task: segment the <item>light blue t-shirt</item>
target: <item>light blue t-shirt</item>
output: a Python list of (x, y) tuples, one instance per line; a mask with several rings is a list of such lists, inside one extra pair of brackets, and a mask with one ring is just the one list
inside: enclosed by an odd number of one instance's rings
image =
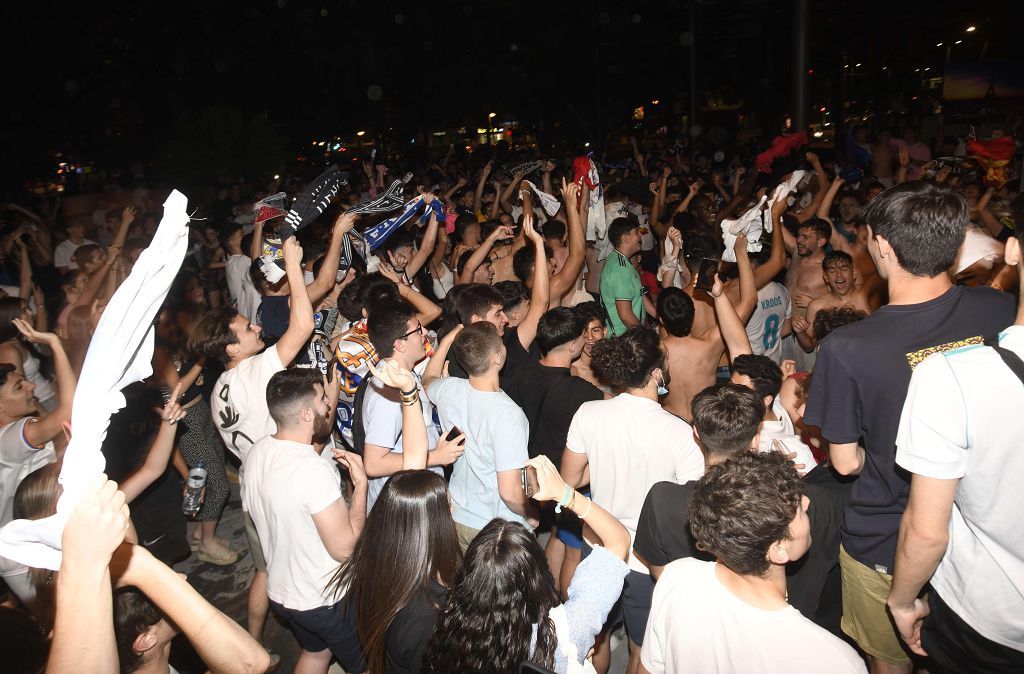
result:
[(523, 411), (503, 391), (487, 392), (473, 389), (467, 380), (454, 377), (446, 377), (432, 381), (428, 389), (430, 400), (436, 405), (442, 428), (446, 434), (455, 425), (467, 436), (465, 453), (455, 462), (449, 486), (455, 522), (474, 529), (481, 529), (491, 520), (496, 517), (525, 524), (525, 519), (509, 510), (498, 493), (497, 472), (522, 469), (528, 457), (527, 446), (529, 434), (529, 424)]
[[(365, 434), (363, 442), (390, 449), (394, 453), (403, 454), (402, 420), (403, 414), (400, 396), (397, 389), (384, 385), (379, 379), (371, 378), (367, 386), (362, 407), (362, 417)], [(421, 394), (420, 401), (427, 433), (428, 450), (435, 448), (440, 437), (433, 419), (433, 407), (425, 394)], [(367, 512), (371, 510), (390, 476), (368, 479)], [(439, 467), (431, 467), (431, 471), (443, 475), (443, 470)], [(414, 372), (418, 388), (420, 384), (420, 376)]]

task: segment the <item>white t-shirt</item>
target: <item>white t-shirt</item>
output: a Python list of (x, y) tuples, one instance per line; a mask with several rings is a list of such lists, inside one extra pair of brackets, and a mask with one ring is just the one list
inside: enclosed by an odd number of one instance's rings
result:
[(465, 452), (454, 464), (449, 486), (455, 522), (474, 529), (481, 529), (495, 517), (526, 524), (524, 518), (510, 510), (498, 493), (497, 472), (522, 469), (528, 457), (529, 423), (523, 411), (503, 391), (489, 392), (476, 390), (464, 378), (447, 377), (433, 380), (428, 389), (428, 395), (437, 408), (442, 428), (446, 432), (456, 425), (466, 436)]
[(274, 374), (285, 369), (274, 345), (261, 353), (241, 361), (236, 367), (224, 371), (216, 382), (211, 402), (213, 420), (227, 448), (245, 464), (247, 454), (254, 444), (263, 438), (276, 432), (276, 425), (269, 413), (266, 397), (267, 385)]
[(78, 244), (73, 243), (70, 239), (66, 239), (55, 247), (53, 265), (58, 268), (63, 267), (71, 270), (75, 270), (79, 267), (74, 261), (72, 257), (77, 248), (83, 245), (94, 244), (97, 242), (87, 239), (83, 239), (82, 243)]
[[(1019, 521), (1024, 508), (1024, 491), (1019, 487), (1024, 465), (1021, 441), (1024, 436), (1024, 416), (1018, 412), (1024, 402), (1024, 390), (1020, 381), (992, 348), (972, 346), (930, 356), (915, 368), (904, 405), (897, 440), (896, 463), (912, 473), (936, 479), (959, 480), (949, 526), (949, 544), (930, 584), (953, 611), (985, 638), (1015, 650), (1024, 651), (1024, 530)], [(1012, 326), (1001, 334), (1000, 345), (1024, 357), (1024, 326)]]
[(746, 325), (747, 336), (754, 354), (767, 356), (779, 365), (782, 361), (782, 343), (781, 332), (783, 323), (792, 316), (792, 305), (789, 292), (784, 286), (776, 282), (771, 282), (759, 290), (756, 306)]
[(280, 440), (269, 436), (258, 441), (248, 453), (243, 481), (244, 487), (243, 507), (253, 520), (267, 564), (269, 598), (290, 609), (303, 611), (333, 604), (336, 598), (325, 594), (325, 588), (338, 565), (325, 548), (312, 517), (342, 498), (340, 475), (334, 464), (318, 455), (312, 445)]
[(236, 310), (247, 319), (251, 321), (255, 320), (262, 297), (254, 285), (250, 273), (251, 259), (244, 255), (230, 255), (226, 261), (226, 279), (231, 299), (236, 302)]
[(650, 489), (656, 482), (667, 481), (679, 484), (698, 479), (704, 474), (704, 457), (693, 437), (692, 428), (685, 422), (665, 410), (655, 401), (625, 393), (612, 399), (587, 402), (580, 406), (570, 425), (566, 442), (569, 451), (588, 455), (592, 499), (618, 519), (630, 533), (631, 543), (628, 564), (631, 570), (649, 574), (648, 568), (632, 553), (632, 545), (643, 504)]
[[(402, 420), (403, 412), (399, 391), (382, 383), (379, 379), (371, 378), (367, 386), (363, 400), (362, 417), (365, 432), (364, 443), (390, 449), (392, 453), (403, 454)], [(420, 392), (420, 405), (427, 432), (427, 448), (435, 448), (440, 435), (433, 420), (433, 407), (422, 389), (420, 375), (414, 372)], [(368, 479), (367, 502), (367, 512), (369, 512), (390, 476)], [(443, 470), (439, 467), (432, 467), (433, 472), (443, 475)]]
[[(15, 491), (23, 479), (35, 470), (55, 461), (56, 457), (52, 443), (47, 443), (41, 448), (31, 446), (23, 434), (27, 424), (34, 421), (30, 416), (0, 427), (0, 528), (12, 521)], [(12, 560), (0, 557), (0, 576), (11, 576), (27, 573), (27, 567)]]
[(821, 674), (866, 674), (865, 665), (852, 647), (806, 618), (792, 606), (777, 610), (765, 610), (746, 603), (726, 588), (717, 577), (716, 562), (683, 557), (666, 565), (655, 587), (641, 654), (641, 662), (651, 674), (678, 672), (765, 674)]

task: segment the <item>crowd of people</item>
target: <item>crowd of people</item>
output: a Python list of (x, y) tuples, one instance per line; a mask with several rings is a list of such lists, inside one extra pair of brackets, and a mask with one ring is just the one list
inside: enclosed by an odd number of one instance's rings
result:
[[(706, 155), (653, 139), (632, 141), (632, 157), (545, 157), (493, 147), (431, 163), (372, 156), (344, 179), (323, 215), (296, 232), (286, 210), (311, 176), (233, 185), (204, 196), (190, 227), (189, 254), (156, 320), (151, 378), (130, 386), (103, 443), (107, 474), (81, 500), (63, 529), (61, 570), (52, 573), (0, 558), (5, 672), (173, 672), (171, 641), (181, 631), (212, 672), (259, 672), (280, 665), (262, 643), (270, 614), (290, 629), (301, 650), (294, 672), (324, 673), (334, 660), (348, 673), (609, 672), (613, 644), (624, 643), (633, 672), (1007, 672), (1024, 670), (1024, 536), (1013, 518), (1024, 506), (1014, 408), (1024, 402), (1024, 225), (1024, 202), (1012, 183), (988, 184), (935, 161), (909, 127), (900, 142), (857, 128), (841, 161), (824, 160), (787, 136), (765, 154)], [(76, 383), (105, 307), (149, 243), (161, 214), (151, 199), (99, 203), (90, 225), (51, 209), (4, 205), (0, 269), (0, 524), (54, 514)], [(248, 554), (254, 564), (244, 628), (212, 606), (170, 567), (188, 557), (229, 568)], [(218, 526), (238, 482), (247, 545), (240, 550)], [(196, 467), (207, 475), (200, 508), (191, 518), (182, 511), (183, 484)], [(399, 207), (423, 213), (387, 226)], [(393, 208), (365, 208), (397, 193)]]

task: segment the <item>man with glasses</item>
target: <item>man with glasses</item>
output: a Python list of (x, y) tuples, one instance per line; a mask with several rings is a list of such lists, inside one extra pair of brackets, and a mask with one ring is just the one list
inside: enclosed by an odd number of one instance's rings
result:
[[(389, 476), (403, 469), (402, 406), (403, 392), (386, 385), (378, 379), (371, 377), (366, 384), (365, 393), (354, 422), (359, 424), (362, 432), (364, 465), (369, 479), (367, 507), (371, 509)], [(383, 300), (373, 307), (367, 320), (367, 330), (369, 339), (380, 358), (391, 360), (402, 369), (414, 373), (417, 390), (422, 388), (420, 378), (422, 369), (416, 366), (426, 358), (426, 333), (413, 307), (400, 300)], [(423, 393), (417, 404), (421, 405), (428, 436), (428, 467), (441, 475), (441, 466), (453, 463), (462, 452), (462, 446), (451, 443), (439, 443), (439, 433), (433, 419), (432, 406)], [(358, 436), (354, 427), (353, 436)]]

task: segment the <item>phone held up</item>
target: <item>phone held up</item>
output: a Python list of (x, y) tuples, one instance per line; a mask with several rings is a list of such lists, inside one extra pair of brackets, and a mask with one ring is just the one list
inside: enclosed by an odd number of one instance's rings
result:
[(521, 468), (521, 480), (524, 492), (527, 498), (531, 498), (539, 489), (539, 485), (536, 468), (528, 465)]
[(715, 274), (718, 270), (719, 263), (717, 259), (703, 258), (701, 261), (696, 282), (694, 287), (697, 291), (710, 292), (714, 284), (714, 278)]

